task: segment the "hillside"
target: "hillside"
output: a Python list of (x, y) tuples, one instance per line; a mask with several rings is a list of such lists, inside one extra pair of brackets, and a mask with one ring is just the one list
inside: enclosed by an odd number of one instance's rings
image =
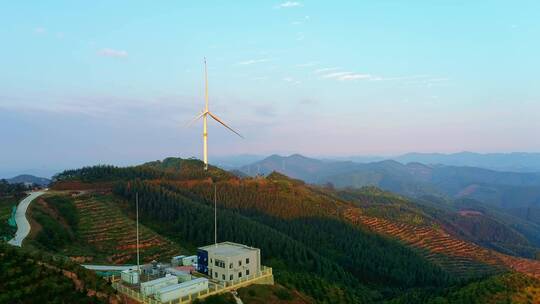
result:
[[(221, 210), (218, 214), (219, 238), (244, 243), (261, 248), (264, 263), (273, 267), (277, 280), (288, 287), (297, 289), (322, 302), (368, 302), (390, 296), (402, 288), (406, 290), (422, 286), (443, 286), (450, 280), (447, 274), (425, 260), (417, 253), (393, 241), (387, 240), (376, 235), (353, 227), (337, 217), (338, 211), (350, 204), (318, 189), (311, 189), (302, 182), (293, 180), (275, 173), (268, 178), (240, 180), (234, 177), (218, 181), (216, 185), (219, 189)], [(175, 172), (176, 180), (151, 179), (130, 182), (118, 181), (115, 193), (129, 202), (128, 213), (133, 207), (134, 192), (138, 192), (140, 197), (141, 220), (147, 226), (179, 243), (188, 243), (199, 246), (212, 242), (213, 213), (211, 199), (212, 185), (208, 178), (196, 179), (183, 179), (190, 172)], [(354, 268), (350, 268), (350, 259), (345, 255), (337, 253), (335, 248), (340, 248), (339, 252), (354, 253)], [(344, 235), (344, 239), (334, 239), (328, 244), (329, 235)], [(106, 178), (95, 173), (94, 178), (102, 182)], [(224, 174), (218, 172), (214, 177), (212, 171), (209, 177), (219, 178)], [(291, 216), (281, 213), (280, 209), (289, 210)], [(298, 200), (300, 194), (308, 201)], [(328, 235), (320, 234), (322, 228)], [(70, 178), (75, 177), (74, 173), (70, 171)], [(366, 287), (373, 284), (381, 287)], [(271, 209), (272, 204), (280, 204)]]
[(115, 291), (105, 281), (98, 277), (94, 273), (68, 261), (55, 259), (51, 256), (36, 252), (30, 252), (4, 244), (0, 242), (0, 303), (124, 303), (120, 297), (115, 295)]
[[(30, 210), (32, 229), (32, 233), (28, 242), (35, 247), (61, 254), (81, 263), (136, 264), (136, 229), (134, 220), (129, 215), (122, 212), (118, 201), (108, 194), (90, 193), (80, 194), (60, 192), (47, 195), (32, 206)], [(166, 260), (182, 251), (178, 245), (140, 224), (140, 252), (141, 262), (149, 262), (155, 259), (160, 260)]]
[(505, 274), (493, 276), (483, 280), (473, 282), (459, 288), (452, 289), (441, 291), (421, 291), (417, 293), (408, 294), (397, 299), (387, 302), (394, 304), (416, 303), (437, 304), (465, 303), (469, 304), (504, 303), (523, 304), (536, 303), (540, 302), (540, 281), (524, 275), (515, 273), (513, 274)]
[(16, 231), (15, 214), (17, 204), (26, 196), (25, 192), (27, 188), (22, 184), (11, 184), (4, 180), (0, 180), (0, 241), (8, 241), (14, 236)]
[(538, 262), (505, 255), (478, 245), (483, 237), (488, 245), (520, 238), (520, 234), (501, 224), (501, 231), (492, 235), (472, 233), (479, 227), (490, 227), (495, 224), (490, 220), (469, 224), (458, 222), (456, 226), (470, 227), (457, 232), (450, 219), (461, 214), (450, 206), (447, 211), (412, 202), (402, 197), (374, 188), (342, 190), (326, 187), (311, 186), (276, 172), (257, 178), (240, 178), (214, 167), (205, 175), (202, 170), (202, 162), (170, 158), (130, 168), (98, 167), (71, 171), (67, 174), (60, 174), (54, 187), (84, 183), (85, 187), (107, 185), (107, 189), (114, 189), (115, 198), (106, 194), (107, 199), (120, 207), (124, 214), (132, 214), (134, 194), (139, 192), (142, 223), (163, 236), (192, 248), (212, 242), (214, 186), (218, 194), (218, 238), (244, 243), (261, 248), (263, 263), (273, 266), (277, 281), (292, 290), (298, 290), (319, 302), (360, 302), (385, 301), (431, 288), (442, 292), (453, 286), (463, 287), (468, 280), (481, 281), (492, 275), (513, 270), (536, 276), (540, 273)]
[(325, 162), (296, 155), (288, 157), (273, 156), (242, 169), (244, 173), (253, 172), (245, 168), (264, 167), (264, 172), (275, 170), (311, 183), (322, 184), (330, 184), (339, 188), (353, 187), (376, 186), (388, 191), (414, 198), (419, 198), (425, 196), (436, 196), (457, 199), (473, 199), (495, 207), (506, 213), (536, 224), (540, 224), (540, 174), (534, 173), (500, 172), (481, 168), (433, 165), (426, 165), (418, 163), (409, 163), (405, 165), (391, 160), (369, 163), (335, 162)]

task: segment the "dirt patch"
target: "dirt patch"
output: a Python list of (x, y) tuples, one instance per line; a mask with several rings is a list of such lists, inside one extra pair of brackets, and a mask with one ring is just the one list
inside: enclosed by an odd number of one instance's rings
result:
[(111, 190), (116, 182), (104, 182), (88, 183), (77, 181), (60, 181), (55, 183), (50, 187), (54, 190), (68, 190), (72, 191), (91, 190)]
[(72, 256), (70, 257), (69, 257), (72, 261), (80, 264), (88, 262), (92, 262), (94, 259), (94, 257), (88, 256)]
[(473, 210), (462, 210), (458, 212), (459, 215), (464, 216), (482, 216), (483, 214), (482, 212)]

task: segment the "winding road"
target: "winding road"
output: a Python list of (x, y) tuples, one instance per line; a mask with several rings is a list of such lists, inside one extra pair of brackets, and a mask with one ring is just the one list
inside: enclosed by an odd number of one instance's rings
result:
[(23, 241), (29, 233), (31, 228), (29, 223), (26, 217), (26, 212), (31, 202), (36, 198), (44, 194), (46, 191), (37, 191), (29, 193), (31, 194), (24, 199), (18, 204), (15, 216), (15, 220), (17, 225), (17, 230), (14, 238), (7, 242), (12, 245), (21, 247)]

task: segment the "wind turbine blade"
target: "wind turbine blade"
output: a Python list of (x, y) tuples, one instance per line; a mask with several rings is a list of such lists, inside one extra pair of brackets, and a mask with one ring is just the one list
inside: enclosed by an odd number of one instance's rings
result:
[(244, 138), (243, 136), (230, 127), (228, 126), (216, 116), (211, 113), (212, 112), (207, 112), (208, 114), (209, 115), (215, 120), (234, 133), (239, 136), (239, 137)]
[(196, 117), (185, 125), (186, 128), (190, 126), (196, 121), (202, 117), (207, 113), (203, 111), (203, 112)]

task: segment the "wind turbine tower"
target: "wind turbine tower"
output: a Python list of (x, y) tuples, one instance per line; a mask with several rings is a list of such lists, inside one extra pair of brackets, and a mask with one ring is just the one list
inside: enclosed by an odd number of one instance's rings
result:
[(216, 121), (243, 139), (243, 136), (227, 125), (219, 118), (215, 115), (209, 111), (208, 88), (208, 78), (206, 58), (204, 59), (205, 71), (205, 105), (204, 109), (201, 114), (199, 114), (196, 118), (192, 120), (191, 124), (196, 121), (202, 117), (203, 119), (203, 151), (204, 171), (208, 170), (208, 129), (207, 125), (208, 117), (209, 116)]

